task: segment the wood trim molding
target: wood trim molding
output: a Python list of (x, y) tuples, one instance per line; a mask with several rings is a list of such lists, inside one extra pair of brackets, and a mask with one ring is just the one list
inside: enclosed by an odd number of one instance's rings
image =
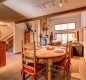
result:
[(0, 0), (0, 2), (3, 2), (7, 0), (5, 0)]
[(78, 12), (85, 11), (86, 10), (86, 6), (78, 8), (65, 11), (55, 13), (42, 16), (32, 18), (19, 21), (16, 21), (16, 23), (20, 23), (28, 21), (38, 20), (39, 19), (45, 17), (47, 18), (57, 16), (65, 14), (73, 13)]
[[(12, 37), (13, 35), (12, 34), (13, 34), (13, 32), (7, 35), (7, 36), (0, 40), (3, 41), (6, 39), (11, 36)], [(12, 35), (12, 36), (11, 35)]]

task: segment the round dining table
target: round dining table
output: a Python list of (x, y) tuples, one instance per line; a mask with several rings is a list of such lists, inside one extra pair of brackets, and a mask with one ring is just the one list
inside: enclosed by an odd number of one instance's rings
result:
[(41, 48), (42, 49), (37, 49), (36, 52), (36, 56), (39, 60), (40, 62), (42, 60), (47, 63), (48, 67), (47, 68), (48, 72), (47, 76), (48, 74), (47, 78), (48, 80), (52, 80), (52, 76), (51, 78), (52, 73), (51, 70), (52, 70), (52, 66), (53, 62), (56, 62), (62, 60), (65, 56), (66, 52), (65, 54), (65, 49), (62, 49), (62, 51), (59, 47), (60, 51), (55, 51), (55, 49), (53, 49)]

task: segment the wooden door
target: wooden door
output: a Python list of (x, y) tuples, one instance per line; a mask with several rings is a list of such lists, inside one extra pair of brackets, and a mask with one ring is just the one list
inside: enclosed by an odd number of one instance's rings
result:
[(6, 65), (6, 42), (4, 41), (0, 41), (0, 67), (2, 67)]
[(30, 41), (30, 32), (25, 32), (25, 43), (29, 43)]

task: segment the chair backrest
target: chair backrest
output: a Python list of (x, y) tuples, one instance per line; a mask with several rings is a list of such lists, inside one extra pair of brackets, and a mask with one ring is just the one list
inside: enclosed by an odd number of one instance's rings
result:
[(72, 43), (71, 41), (68, 41), (66, 47), (66, 52), (67, 58), (71, 59), (69, 58), (71, 58), (71, 55)]
[(72, 42), (68, 41), (66, 47), (66, 51), (68, 54), (72, 54), (71, 53)]
[(33, 42), (32, 43), (28, 43), (24, 45), (23, 46), (23, 41), (22, 44), (22, 62), (23, 70), (25, 69), (23, 68), (27, 68), (31, 70), (32, 72), (29, 74), (33, 73), (32, 74), (34, 73), (36, 76), (36, 49), (35, 42), (34, 38), (35, 40), (34, 36), (34, 32), (32, 32), (33, 36), (32, 35), (33, 41), (32, 39)]
[[(36, 53), (35, 40), (33, 43), (29, 43), (23, 46), (23, 52), (22, 57), (23, 63), (23, 67), (26, 67), (30, 69), (34, 70), (34, 74), (36, 74)], [(33, 73), (32, 72), (32, 74), (33, 74)]]

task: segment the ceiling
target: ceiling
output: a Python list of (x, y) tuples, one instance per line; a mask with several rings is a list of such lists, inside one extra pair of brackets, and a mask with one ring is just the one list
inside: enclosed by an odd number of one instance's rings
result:
[(23, 19), (27, 19), (26, 18), (17, 12), (2, 4), (0, 4), (0, 21), (8, 22), (13, 21), (18, 21)]
[[(11, 21), (15, 20), (13, 21), (18, 20), (16, 21), (20, 20), (25, 19), (25, 17), (29, 19), (29, 18), (33, 18), (36, 17), (50, 14), (54, 13), (58, 13), (59, 12), (68, 10), (78, 8), (85, 6), (86, 6), (86, 0), (68, 0), (68, 2), (63, 1), (63, 5), (61, 8), (59, 5), (59, 0), (54, 0), (54, 4), (56, 5), (52, 5), (51, 3), (45, 5), (46, 7), (45, 9), (44, 6), (40, 12), (40, 10), (39, 6), (44, 3), (48, 3), (47, 2), (52, 0), (7, 0), (3, 2), (0, 6), (3, 6), (1, 7), (0, 8), (0, 19), (5, 20), (11, 20), (9, 21), (13, 20)], [(1, 11), (2, 9), (2, 13), (1, 15)], [(5, 5), (2, 5), (3, 4)]]

